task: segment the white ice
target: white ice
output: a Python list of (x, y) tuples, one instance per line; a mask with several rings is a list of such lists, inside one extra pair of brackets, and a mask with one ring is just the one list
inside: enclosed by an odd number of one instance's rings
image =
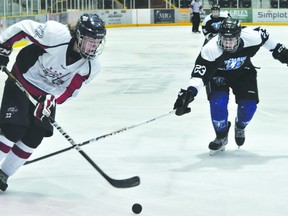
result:
[[(254, 65), (262, 68), (258, 70), (258, 86), (260, 94), (260, 101), (254, 118), (246, 130), (246, 142), (242, 148), (238, 149), (233, 138), (234, 132), (231, 127), (226, 151), (212, 157), (208, 153), (208, 143), (215, 138), (210, 119), (209, 107), (204, 88), (191, 105), (191, 113), (180, 117), (170, 115), (160, 119), (86, 145), (82, 148), (92, 159), (99, 166), (112, 178), (120, 179), (139, 175), (141, 179), (140, 186), (128, 189), (115, 189), (74, 149), (47, 159), (23, 167), (9, 179), (9, 187), (5, 193), (0, 193), (0, 216), (93, 216), (97, 215), (118, 216), (132, 216), (131, 206), (135, 203), (140, 203), (144, 207), (141, 215), (148, 216), (286, 216), (288, 211), (288, 144), (287, 140), (288, 122), (287, 84), (288, 78), (287, 66), (274, 60), (270, 52), (263, 47), (253, 59)], [(145, 121), (169, 112), (172, 108), (179, 90), (187, 87), (191, 71), (204, 39), (202, 34), (192, 34), (191, 27), (153, 27), (119, 28), (108, 29), (106, 47), (102, 56), (102, 73), (81, 91), (78, 97), (58, 107), (56, 120), (65, 131), (78, 143), (88, 140), (113, 131)], [(71, 145), (56, 129), (53, 137), (45, 139), (32, 155), (31, 159), (71, 146)], [(271, 37), (287, 45), (286, 27), (268, 27)], [(229, 118), (234, 125), (236, 110), (233, 94), (231, 95), (229, 109)], [(6, 76), (3, 72), (0, 77), (1, 96)], [(14, 50), (9, 65), (10, 69), (18, 51)]]

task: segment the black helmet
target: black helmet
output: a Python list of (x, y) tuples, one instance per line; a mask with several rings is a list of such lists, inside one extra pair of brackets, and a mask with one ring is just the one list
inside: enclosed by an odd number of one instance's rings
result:
[[(233, 52), (236, 51), (240, 43), (240, 36), (242, 28), (241, 27), (240, 22), (239, 20), (229, 17), (224, 20), (223, 20), (221, 24), (220, 23), (219, 34), (218, 45), (225, 51)], [(230, 45), (229, 43), (230, 40)]]
[(220, 5), (216, 4), (213, 4), (211, 8), (211, 12), (213, 10), (219, 10), (220, 12)]
[(106, 34), (106, 30), (105, 25), (101, 18), (96, 14), (92, 14), (92, 15), (85, 13), (79, 18), (76, 27), (76, 34), (77, 32), (77, 31), (82, 35), (88, 36), (93, 38), (96, 39), (100, 39), (104, 38)]
[(218, 18), (220, 14), (220, 5), (217, 4), (213, 4), (211, 8), (211, 14), (212, 18)]
[[(104, 47), (105, 41), (106, 30), (105, 25), (101, 18), (96, 14), (89, 14), (85, 13), (78, 19), (76, 27), (76, 34), (75, 36), (77, 40), (78, 46), (78, 48), (82, 57), (89, 60), (93, 59), (97, 54), (101, 54), (102, 51)], [(90, 43), (88, 39), (85, 42), (83, 39), (86, 38), (90, 38)]]

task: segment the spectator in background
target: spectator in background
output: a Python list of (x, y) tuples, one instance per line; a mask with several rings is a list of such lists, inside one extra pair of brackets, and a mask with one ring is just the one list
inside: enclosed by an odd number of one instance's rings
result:
[(197, 33), (202, 33), (199, 31), (200, 17), (200, 13), (202, 13), (202, 11), (203, 7), (201, 2), (199, 1), (201, 0), (193, 0), (190, 5), (189, 7), (191, 20), (192, 24), (192, 32)]

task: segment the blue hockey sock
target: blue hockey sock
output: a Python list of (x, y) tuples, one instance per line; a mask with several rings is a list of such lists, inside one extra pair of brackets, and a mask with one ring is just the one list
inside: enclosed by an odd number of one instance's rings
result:
[(228, 129), (228, 111), (227, 107), (229, 99), (229, 95), (227, 92), (223, 91), (219, 92), (213, 92), (210, 96), (209, 100), (210, 104), (210, 111), (212, 122), (214, 129), (217, 134), (219, 133), (226, 132)]
[(257, 106), (257, 104), (255, 100), (241, 100), (239, 101), (238, 102), (238, 107), (236, 121), (236, 125), (237, 127), (242, 129), (246, 127), (251, 120), (256, 110)]

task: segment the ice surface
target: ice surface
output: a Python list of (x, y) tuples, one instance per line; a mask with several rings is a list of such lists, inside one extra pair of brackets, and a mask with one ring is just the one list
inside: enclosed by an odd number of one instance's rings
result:
[[(254, 65), (262, 68), (258, 70), (258, 86), (260, 94), (260, 102), (254, 117), (246, 132), (247, 137), (244, 145), (239, 151), (235, 143), (233, 129), (229, 135), (229, 142), (225, 152), (212, 157), (208, 153), (208, 143), (215, 138), (210, 119), (209, 108), (204, 88), (191, 105), (192, 113), (179, 117), (171, 115), (84, 146), (83, 150), (112, 178), (120, 179), (139, 175), (142, 181), (140, 186), (128, 189), (117, 189), (108, 184), (90, 164), (74, 149), (50, 158), (23, 167), (9, 179), (9, 187), (5, 193), (0, 193), (0, 216), (93, 216), (97, 215), (118, 216), (126, 216), (133, 215), (131, 208), (134, 203), (140, 203), (143, 207), (142, 216), (257, 216), (286, 216), (288, 211), (287, 199), (288, 189), (288, 149), (287, 140), (288, 122), (287, 83), (288, 77), (287, 66), (275, 61), (269, 51), (262, 48), (254, 58)], [(103, 71), (88, 85), (83, 88), (78, 97), (58, 107), (56, 120), (65, 131), (78, 143), (88, 140), (124, 127), (130, 126), (166, 113), (171, 111), (179, 89), (187, 87), (191, 71), (204, 39), (202, 34), (191, 34), (191, 27), (148, 27), (108, 29), (106, 47), (101, 58)], [(31, 157), (31, 159), (71, 146), (56, 129), (54, 136), (44, 140)], [(275, 27), (266, 27), (276, 40), (288, 45), (286, 34), (283, 34), (287, 27)], [(231, 94), (229, 109), (229, 119), (234, 122), (236, 107)], [(1, 95), (6, 75), (1, 74), (0, 88)], [(11, 56), (10, 67), (17, 53), (16, 49)]]

